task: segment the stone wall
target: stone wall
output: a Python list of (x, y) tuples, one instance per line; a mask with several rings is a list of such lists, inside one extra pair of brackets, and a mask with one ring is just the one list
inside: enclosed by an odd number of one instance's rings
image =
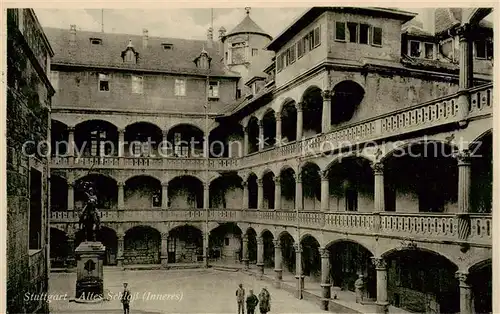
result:
[[(24, 301), (26, 293), (45, 293), (48, 288), (48, 209), (49, 205), (48, 192), (48, 161), (46, 157), (37, 154), (32, 157), (22, 153), (23, 144), (30, 140), (37, 143), (47, 140), (50, 128), (49, 110), (53, 91), (45, 72), (50, 65), (50, 56), (49, 47), (45, 44), (42, 30), (31, 9), (9, 9), (7, 13), (8, 18), (7, 39), (7, 209), (7, 313), (48, 313), (47, 303), (42, 301)], [(33, 184), (36, 189), (40, 188), (39, 200), (41, 212), (40, 219), (41, 225), (36, 237), (38, 243), (30, 248), (30, 217), (31, 195), (30, 178), (31, 171), (40, 173), (41, 180)], [(30, 148), (29, 153), (35, 153)]]

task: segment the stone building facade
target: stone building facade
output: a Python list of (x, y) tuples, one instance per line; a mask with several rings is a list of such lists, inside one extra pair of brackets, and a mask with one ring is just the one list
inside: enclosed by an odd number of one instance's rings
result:
[(35, 297), (46, 293), (48, 288), (49, 258), (49, 220), (50, 216), (49, 189), (49, 161), (46, 144), (50, 138), (50, 120), (51, 98), (54, 92), (48, 77), (50, 70), (53, 52), (41, 26), (32, 9), (7, 9), (7, 188), (7, 313), (48, 313), (47, 303)]
[(59, 192), (51, 194), (51, 260), (54, 267), (72, 266), (72, 252), (82, 238), (75, 226), (82, 198), (78, 183), (88, 179), (96, 184), (103, 225), (98, 238), (108, 247), (106, 263), (121, 266), (140, 263), (168, 265), (216, 260), (256, 265), (261, 272), (274, 271), (279, 285), (284, 272), (296, 274), (299, 298), (303, 296), (304, 283), (322, 286), (321, 308), (336, 308), (333, 295), (338, 288), (353, 292), (356, 280), (363, 274), (366, 304), (375, 304), (381, 313), (390, 305), (411, 311), (439, 313), (491, 312), (492, 91), (491, 26), (482, 21), (489, 10), (435, 9), (436, 23), (433, 32), (424, 31), (411, 12), (379, 8), (321, 8), (310, 8), (274, 40), (252, 21), (249, 12), (234, 31), (219, 30), (219, 41), (213, 41), (213, 30), (209, 28), (206, 41), (149, 37), (147, 30), (140, 36), (84, 32), (71, 25), (70, 30), (46, 29), (55, 53), (52, 68), (52, 82), (56, 90), (52, 113), (52, 144), (62, 140), (70, 143), (51, 162), (52, 188)]

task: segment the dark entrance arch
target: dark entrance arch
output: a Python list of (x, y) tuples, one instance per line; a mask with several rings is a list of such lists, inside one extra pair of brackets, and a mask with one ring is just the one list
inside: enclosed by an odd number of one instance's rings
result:
[(139, 226), (128, 230), (125, 235), (124, 240), (124, 251), (123, 255), (124, 259), (124, 264), (160, 264), (160, 255), (161, 235), (159, 231), (151, 227), (145, 226)]
[(201, 230), (195, 227), (188, 225), (184, 225), (172, 229), (169, 233), (168, 240), (168, 263), (190, 263), (203, 261), (203, 236)]
[(242, 230), (234, 223), (225, 223), (220, 225), (211, 231), (209, 237), (209, 255), (211, 259), (219, 261), (238, 262), (242, 260)]

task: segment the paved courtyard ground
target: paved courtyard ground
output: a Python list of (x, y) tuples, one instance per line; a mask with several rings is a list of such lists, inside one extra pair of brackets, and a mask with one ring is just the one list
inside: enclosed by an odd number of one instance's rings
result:
[(52, 301), (50, 305), (51, 313), (122, 313), (121, 304), (117, 296), (123, 290), (122, 283), (127, 281), (133, 298), (130, 313), (226, 313), (237, 313), (235, 298), (235, 292), (238, 284), (242, 283), (247, 292), (252, 288), (257, 295), (263, 287), (267, 287), (271, 295), (271, 313), (327, 313), (320, 310), (318, 305), (308, 301), (296, 299), (293, 295), (283, 290), (277, 289), (267, 282), (258, 280), (254, 277), (238, 272), (199, 269), (187, 270), (151, 270), (125, 271), (109, 269), (104, 272), (104, 283), (105, 294), (108, 289), (111, 300), (96, 304), (81, 304), (69, 302), (69, 298), (74, 297), (76, 277), (76, 273), (51, 273), (49, 284), (49, 292), (51, 296), (67, 294), (67, 298), (63, 300)]

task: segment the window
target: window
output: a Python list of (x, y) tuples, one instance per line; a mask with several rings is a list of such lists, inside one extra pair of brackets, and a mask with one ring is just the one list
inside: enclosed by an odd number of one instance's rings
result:
[(277, 58), (276, 63), (277, 61), (277, 66), (276, 64), (277, 70), (278, 72), (282, 70), (283, 68), (283, 54), (280, 54)]
[(258, 49), (254, 48), (252, 48), (252, 56), (257, 56), (258, 54)]
[(178, 96), (185, 96), (186, 94), (186, 80), (184, 79), (176, 79), (175, 82), (175, 95)]
[(109, 90), (109, 78), (107, 74), (99, 73), (98, 77), (99, 81), (99, 91), (108, 92)]
[(418, 41), (414, 41), (412, 40), (410, 41), (409, 50), (409, 54), (411, 57), (415, 57), (419, 58), (421, 54), (420, 44), (422, 44)]
[(347, 23), (347, 26), (349, 34), (349, 42), (357, 43), (357, 34), (358, 24), (356, 23)]
[(425, 53), (425, 58), (428, 59), (434, 59), (434, 44), (432, 43), (425, 43), (424, 47)]
[(208, 97), (211, 98), (219, 98), (219, 82), (217, 81), (211, 81), (209, 82), (208, 93)]
[(57, 91), (59, 87), (58, 88), (59, 76), (59, 72), (57, 71), (51, 71), (50, 76), (50, 80), (52, 85), (54, 89), (55, 90)]
[(299, 40), (297, 43), (297, 53), (298, 59), (302, 57), (304, 55), (303, 46), (304, 48), (302, 40)]
[(309, 41), (309, 34), (305, 36), (304, 36), (302, 40), (303, 40), (303, 48), (304, 54), (308, 51), (310, 50)]
[(493, 58), (493, 43), (492, 41), (482, 40), (476, 40), (478, 41), (474, 41), (474, 45), (475, 55), (476, 59), (489, 59)]
[(143, 92), (143, 78), (142, 76), (138, 76), (132, 75), (132, 93), (137, 94), (142, 94)]
[(226, 237), (225, 240), (225, 245), (228, 246), (229, 244), (229, 238)]
[(314, 29), (314, 34), (313, 38), (314, 42), (313, 48), (318, 47), (321, 43), (321, 36), (320, 27), (318, 27)]
[(173, 45), (171, 44), (166, 43), (162, 43), (162, 46), (164, 50), (171, 50), (173, 49)]
[(92, 45), (101, 45), (102, 43), (102, 39), (96, 38), (90, 38), (90, 41)]
[(125, 52), (123, 60), (124, 62), (135, 63), (136, 61), (136, 56), (133, 50), (129, 49)]
[(227, 63), (228, 59), (228, 52), (225, 52), (225, 60)]
[(295, 57), (295, 53), (296, 45), (294, 44), (288, 49), (289, 51), (289, 60), (290, 64), (294, 63), (296, 59)]
[(360, 24), (359, 33), (359, 43), (362, 44), (368, 44), (369, 42), (369, 32), (370, 26), (366, 24)]
[(29, 249), (34, 250), (41, 249), (42, 237), (42, 176), (41, 172), (31, 167), (29, 179), (30, 183), (30, 200), (29, 223)]
[(335, 27), (335, 39), (339, 41), (345, 41), (346, 39), (346, 23), (344, 22), (336, 22)]
[(382, 28), (377, 27), (373, 27), (372, 38), (372, 45), (378, 46), (382, 46)]
[(152, 197), (152, 207), (155, 208), (161, 207), (161, 200), (160, 193), (156, 192)]

